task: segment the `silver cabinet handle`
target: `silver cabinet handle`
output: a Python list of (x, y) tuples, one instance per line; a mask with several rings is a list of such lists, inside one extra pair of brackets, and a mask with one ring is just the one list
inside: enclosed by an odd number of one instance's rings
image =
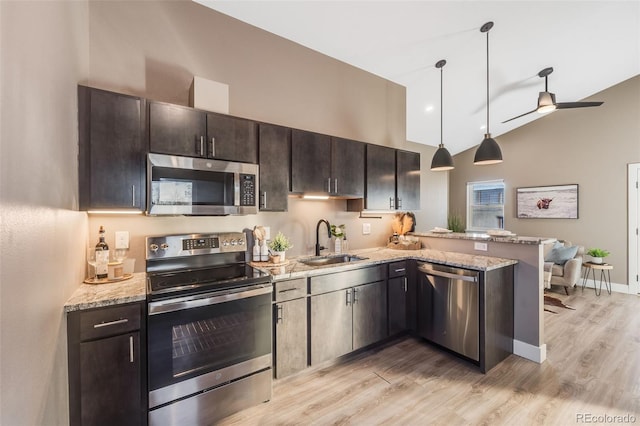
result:
[(352, 304), (351, 301), (351, 291), (352, 290), (348, 289), (346, 291), (346, 305), (348, 306)]
[(278, 291), (278, 293), (284, 293), (292, 291), (295, 291), (299, 289), (295, 287), (294, 288), (284, 289)]
[(93, 327), (96, 328), (100, 328), (110, 326), (127, 323), (128, 321), (127, 317), (123, 319), (116, 320), (114, 321), (106, 322), (98, 324), (94, 324)]
[(132, 185), (132, 207), (134, 207), (136, 206), (135, 193), (135, 185)]
[(283, 314), (283, 307), (280, 305), (276, 305), (277, 309), (276, 318), (276, 323), (279, 323), (283, 321), (282, 312)]
[(129, 337), (130, 355), (130, 363), (133, 363), (134, 361), (134, 349), (133, 336), (131, 336)]
[(336, 177), (334, 180), (334, 191), (337, 195), (338, 191), (338, 180)]
[(397, 273), (404, 272), (406, 271), (406, 268), (398, 268), (400, 269), (395, 269), (396, 274)]
[(356, 304), (358, 302), (357, 299), (357, 290), (355, 287), (353, 290), (353, 304)]
[(394, 197), (391, 197), (389, 198), (390, 202), (390, 209), (394, 209), (395, 208), (394, 205)]
[(327, 192), (330, 193), (331, 193), (331, 178), (327, 178)]
[(204, 136), (201, 136), (200, 139), (200, 155), (201, 157), (205, 157), (204, 146)]
[(402, 209), (402, 198), (398, 198), (397, 201), (397, 205), (398, 207), (396, 208), (401, 209)]
[(211, 139), (211, 157), (215, 157), (215, 139), (213, 136)]
[(404, 290), (406, 294), (408, 290), (407, 280), (408, 281), (406, 277), (404, 279)]

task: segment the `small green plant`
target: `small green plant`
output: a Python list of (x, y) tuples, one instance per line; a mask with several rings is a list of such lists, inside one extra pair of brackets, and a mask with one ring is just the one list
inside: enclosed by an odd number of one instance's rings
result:
[(337, 238), (341, 238), (345, 236), (345, 226), (346, 225), (342, 224), (337, 226), (335, 225), (331, 225), (330, 227), (330, 231), (333, 236)]
[(465, 225), (461, 215), (457, 213), (452, 213), (448, 215), (447, 222), (447, 228), (452, 231), (461, 233), (465, 232)]
[(597, 257), (602, 258), (606, 257), (611, 253), (608, 251), (603, 249), (595, 248), (591, 248), (585, 253), (588, 255), (593, 257)]
[(268, 246), (272, 251), (277, 252), (283, 252), (293, 247), (290, 241), (286, 238), (282, 232), (278, 232), (278, 234), (269, 242)]

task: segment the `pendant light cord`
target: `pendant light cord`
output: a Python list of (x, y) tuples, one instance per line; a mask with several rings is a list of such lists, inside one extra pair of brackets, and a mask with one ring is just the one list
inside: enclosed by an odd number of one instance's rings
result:
[(441, 136), (440, 145), (442, 148), (443, 144), (443, 67), (440, 67), (441, 79), (441, 88), (440, 92), (441, 96), (441, 111), (440, 124)]
[(487, 46), (486, 48), (487, 52), (486, 75), (486, 83), (487, 91), (486, 95), (487, 111), (486, 110), (487, 120), (486, 133), (490, 135), (489, 124), (489, 30), (487, 30), (486, 35), (486, 42)]

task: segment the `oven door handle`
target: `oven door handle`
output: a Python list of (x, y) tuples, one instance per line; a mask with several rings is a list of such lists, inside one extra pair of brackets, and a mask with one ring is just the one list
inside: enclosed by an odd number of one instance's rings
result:
[(186, 309), (206, 306), (268, 294), (272, 293), (272, 284), (262, 285), (238, 288), (226, 291), (189, 296), (170, 300), (151, 302), (148, 306), (148, 315), (154, 315), (178, 311)]

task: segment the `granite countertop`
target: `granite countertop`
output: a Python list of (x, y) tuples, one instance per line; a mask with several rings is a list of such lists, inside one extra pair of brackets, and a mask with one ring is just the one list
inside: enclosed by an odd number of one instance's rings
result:
[(423, 232), (415, 232), (408, 234), (417, 237), (428, 237), (452, 239), (473, 240), (487, 241), (507, 243), (536, 245), (549, 243), (556, 241), (556, 238), (517, 236), (519, 235), (507, 236), (491, 236), (485, 233), (457, 233), (453, 232), (449, 233)]
[(83, 283), (73, 294), (64, 306), (64, 312), (69, 312), (107, 306), (127, 303), (146, 300), (146, 273), (134, 273), (132, 278), (126, 280), (105, 284), (89, 284)]
[(288, 264), (280, 266), (258, 268), (264, 271), (270, 273), (274, 279), (298, 278), (350, 270), (398, 260), (412, 259), (437, 263), (457, 267), (461, 267), (474, 270), (487, 271), (517, 264), (517, 260), (502, 258), (474, 255), (428, 249), (412, 250), (397, 250), (384, 248), (369, 249), (350, 251), (349, 255), (356, 255), (365, 259), (343, 263), (319, 266), (309, 266), (299, 262), (311, 256), (302, 256), (289, 259)]

